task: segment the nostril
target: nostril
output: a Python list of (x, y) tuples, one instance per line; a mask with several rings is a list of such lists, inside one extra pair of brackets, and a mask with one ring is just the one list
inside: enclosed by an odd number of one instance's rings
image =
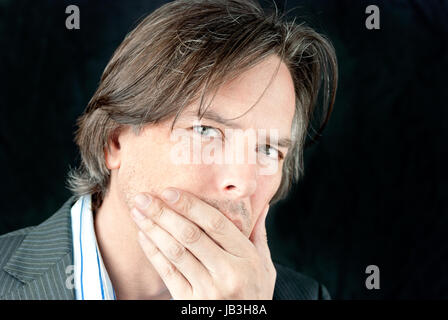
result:
[(230, 186), (226, 186), (226, 190), (230, 190), (228, 191), (233, 190), (236, 188), (234, 185), (228, 185)]

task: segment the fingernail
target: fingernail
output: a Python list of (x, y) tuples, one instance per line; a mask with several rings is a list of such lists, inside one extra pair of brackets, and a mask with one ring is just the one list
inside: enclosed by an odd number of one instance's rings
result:
[(138, 209), (134, 208), (131, 211), (132, 214), (135, 220), (141, 221), (145, 219), (145, 217)]
[(179, 198), (179, 194), (176, 190), (170, 189), (165, 189), (167, 190), (163, 191), (162, 196), (165, 200), (171, 203), (172, 203), (176, 202)]
[(144, 209), (148, 207), (151, 202), (151, 198), (146, 195), (142, 194), (138, 194), (134, 199), (136, 204), (139, 208)]

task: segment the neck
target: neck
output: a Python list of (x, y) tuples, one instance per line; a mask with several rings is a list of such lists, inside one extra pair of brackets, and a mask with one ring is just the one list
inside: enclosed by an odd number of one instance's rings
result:
[(137, 236), (138, 229), (134, 222), (130, 216), (129, 209), (123, 201), (110, 188), (101, 205), (94, 215), (94, 220), (96, 236), (99, 248), (106, 268), (114, 288), (117, 299), (149, 300), (164, 299), (170, 299), (171, 296), (159, 275), (146, 257), (139, 244)]

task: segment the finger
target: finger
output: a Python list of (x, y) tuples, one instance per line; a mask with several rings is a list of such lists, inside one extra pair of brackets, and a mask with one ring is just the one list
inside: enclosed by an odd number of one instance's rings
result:
[(135, 218), (140, 214), (138, 210), (134, 208), (133, 210), (134, 219), (141, 230), (161, 252), (165, 258), (167, 258), (188, 281), (196, 290), (204, 286), (210, 285), (211, 281), (210, 274), (203, 264), (169, 233), (154, 222), (149, 218), (143, 215), (137, 219)]
[(139, 231), (138, 237), (139, 243), (145, 255), (153, 266), (165, 284), (174, 299), (178, 299), (184, 296), (188, 296), (192, 291), (191, 285), (186, 279), (176, 268), (157, 248), (144, 234), (143, 232)]
[[(183, 247), (187, 248), (196, 259), (200, 261), (205, 268), (210, 272), (206, 272), (214, 275), (225, 268), (224, 262), (229, 254), (224, 250), (206, 234), (202, 231), (200, 227), (194, 223), (167, 206), (165, 202), (155, 197), (151, 197), (152, 201), (143, 211), (145, 215), (155, 222), (158, 226), (179, 242)], [(155, 227), (152, 231), (155, 233), (158, 231)]]
[(266, 223), (266, 219), (269, 209), (269, 205), (270, 204), (266, 205), (258, 219), (251, 234), (249, 239), (250, 239), (260, 254), (265, 260), (270, 261), (271, 259), (269, 247), (267, 241)]
[[(203, 229), (208, 236), (221, 246), (224, 250), (233, 255), (240, 257), (245, 257), (249, 251), (253, 249), (251, 243), (244, 235), (225, 215), (215, 208), (187, 192), (172, 188), (169, 188), (162, 193), (162, 197), (170, 207)], [(166, 191), (169, 191), (167, 195)]]

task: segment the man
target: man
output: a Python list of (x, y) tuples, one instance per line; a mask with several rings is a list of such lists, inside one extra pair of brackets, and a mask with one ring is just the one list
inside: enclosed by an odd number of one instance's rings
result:
[[(147, 17), (125, 38), (107, 65), (98, 88), (80, 119), (76, 139), (82, 158), (81, 167), (69, 174), (69, 185), (75, 196), (69, 199), (59, 211), (39, 226), (22, 229), (0, 237), (0, 298), (5, 299), (326, 299), (330, 297), (324, 286), (309, 278), (272, 262), (266, 237), (265, 220), (270, 205), (285, 197), (293, 180), (297, 180), (302, 170), (302, 151), (317, 99), (320, 82), (324, 78), (324, 105), (326, 116), (318, 134), (322, 129), (333, 107), (337, 78), (337, 63), (331, 44), (310, 28), (285, 21), (276, 13), (267, 16), (257, 3), (250, 1), (189, 1), (167, 3)], [(227, 154), (241, 156), (242, 162)]]

